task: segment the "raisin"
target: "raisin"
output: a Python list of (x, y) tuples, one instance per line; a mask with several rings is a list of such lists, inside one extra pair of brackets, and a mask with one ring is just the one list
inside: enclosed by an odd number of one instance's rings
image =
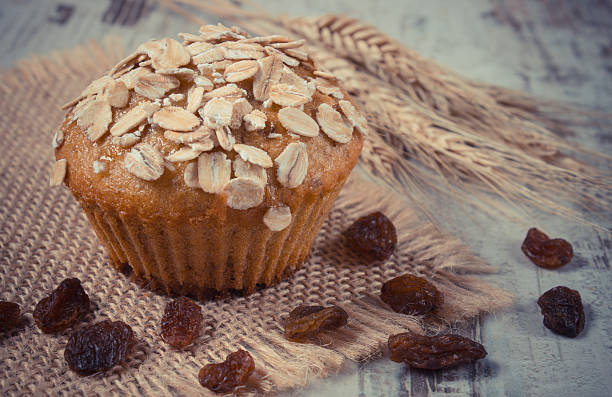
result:
[(6, 301), (0, 301), (0, 331), (5, 331), (16, 327), (19, 321), (20, 314), (21, 314), (19, 305), (15, 303)]
[(161, 337), (164, 342), (176, 348), (182, 348), (192, 343), (199, 333), (201, 324), (203, 318), (200, 306), (187, 297), (180, 297), (167, 304), (161, 322), (161, 329), (162, 327)]
[(543, 315), (543, 325), (556, 333), (570, 337), (575, 337), (583, 331), (585, 324), (585, 315), (580, 295), (578, 291), (563, 286), (559, 286), (551, 289), (544, 293), (537, 301)]
[(573, 250), (571, 244), (565, 240), (560, 238), (554, 239), (550, 239), (547, 235), (536, 228), (530, 228), (526, 237), (521, 246), (523, 253), (535, 264), (540, 267), (548, 269), (556, 269), (561, 267), (570, 262), (573, 256)]
[(57, 332), (70, 327), (76, 323), (90, 311), (90, 301), (88, 296), (82, 287), (79, 279), (75, 278), (70, 278), (62, 281), (58, 287), (47, 297), (41, 300), (36, 306), (33, 315), (35, 321), (38, 327), (45, 333)]
[(134, 335), (130, 326), (121, 321), (114, 321), (106, 320), (94, 324), (83, 326), (72, 333), (65, 348), (64, 357), (70, 369), (82, 375), (87, 375), (107, 370), (119, 363), (130, 353), (134, 340)]
[(217, 393), (225, 393), (230, 392), (236, 387), (245, 385), (249, 377), (255, 369), (254, 361), (250, 354), (244, 350), (239, 350), (228, 355), (225, 361), (221, 363), (207, 364), (199, 370), (198, 378), (201, 385)]
[(323, 331), (336, 329), (347, 324), (348, 320), (348, 314), (340, 307), (333, 305), (326, 308), (322, 306), (300, 306), (291, 311), (288, 318), (285, 323), (285, 330), (284, 335), (289, 340), (300, 341), (306, 338), (314, 336)]
[(388, 259), (392, 254), (397, 244), (397, 237), (396, 230), (393, 224), (385, 215), (380, 212), (374, 212), (355, 221), (345, 232), (347, 243), (349, 248), (358, 254), (363, 255), (366, 259), (374, 261), (382, 261)]
[(483, 358), (488, 354), (482, 345), (463, 336), (451, 334), (434, 336), (425, 336), (408, 332), (390, 336), (388, 342), (391, 360), (397, 362), (403, 362), (412, 367), (426, 369), (439, 369), (446, 368), (461, 364), (475, 361)]
[(429, 313), (442, 306), (444, 299), (440, 291), (426, 279), (409, 274), (405, 274), (389, 280), (382, 285), (381, 292), (381, 299), (391, 307), (395, 311), (400, 313), (416, 315), (423, 315)]

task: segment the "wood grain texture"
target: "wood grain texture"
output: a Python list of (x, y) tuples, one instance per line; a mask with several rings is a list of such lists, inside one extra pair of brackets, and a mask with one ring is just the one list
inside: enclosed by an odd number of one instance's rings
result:
[[(439, 203), (441, 223), (502, 271), (488, 279), (516, 293), (517, 299), (512, 309), (485, 320), (477, 320), (458, 331), (482, 341), (490, 355), (479, 363), (450, 370), (432, 372), (412, 370), (383, 358), (351, 367), (331, 379), (317, 381), (308, 389), (295, 391), (286, 395), (311, 396), (329, 395), (350, 396), (606, 396), (612, 388), (612, 307), (611, 239), (609, 234), (544, 216), (527, 225), (518, 225), (476, 213), (467, 214), (454, 203), (435, 198)], [(378, 2), (363, 0), (297, 0), (291, 1), (267, 0), (262, 2), (269, 11), (297, 16), (342, 13), (359, 18), (380, 28), (413, 49), (469, 77), (530, 92), (539, 96), (582, 104), (601, 110), (612, 110), (612, 2), (608, 0), (569, 1), (495, 0), (457, 0), (452, 2), (405, 0)], [(110, 34), (122, 36), (128, 49), (147, 39), (174, 35), (181, 31), (194, 31), (196, 26), (149, 0), (62, 0), (58, 1), (8, 0), (0, 3), (0, 67), (9, 67), (21, 58), (75, 45)], [(556, 285), (566, 285), (581, 292), (587, 313), (587, 325), (583, 334), (574, 340), (555, 335), (543, 327), (541, 315), (535, 302), (540, 294)], [(575, 260), (560, 271), (547, 271), (534, 267), (520, 251), (520, 245), (528, 226), (537, 225), (574, 243)], [(569, 139), (612, 155), (612, 132), (603, 129), (589, 128)], [(612, 226), (612, 211), (606, 223)], [(213, 24), (217, 20), (201, 16)]]

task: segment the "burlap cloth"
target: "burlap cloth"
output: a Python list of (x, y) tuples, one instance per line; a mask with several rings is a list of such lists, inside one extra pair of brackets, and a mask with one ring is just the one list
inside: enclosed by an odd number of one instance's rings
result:
[[(204, 312), (204, 327), (196, 344), (181, 352), (162, 343), (159, 337), (159, 321), (168, 298), (143, 288), (109, 266), (107, 256), (77, 204), (66, 188), (52, 189), (46, 185), (52, 160), (51, 137), (62, 117), (59, 106), (82, 90), (88, 82), (108, 69), (120, 56), (120, 45), (109, 41), (104, 45), (94, 43), (50, 56), (28, 59), (0, 76), (1, 141), (0, 150), (0, 299), (17, 302), (25, 313), (21, 328), (0, 335), (0, 395), (205, 395), (209, 392), (197, 383), (197, 371), (206, 363), (223, 360), (228, 353), (241, 347), (249, 350), (255, 359), (257, 370), (250, 382), (240, 393), (262, 393), (305, 385), (311, 378), (326, 376), (341, 368), (346, 360), (364, 360), (383, 353), (388, 335), (409, 329), (418, 330), (452, 324), (508, 305), (511, 298), (508, 293), (482, 281), (473, 275), (494, 272), (493, 268), (474, 256), (458, 241), (418, 218), (405, 201), (397, 194), (352, 175), (317, 238), (309, 262), (289, 280), (246, 297), (235, 296), (200, 302)], [(86, 321), (123, 320), (132, 326), (138, 341), (128, 361), (105, 373), (82, 377), (70, 371), (62, 357), (69, 331), (58, 334), (42, 334), (30, 317), (35, 304), (67, 277), (79, 277), (96, 308)], [(376, 298), (382, 282), (404, 272), (418, 273), (433, 281), (445, 295), (445, 304), (438, 316), (424, 323), (413, 317), (393, 313)], [(355, 218), (375, 210), (381, 210), (391, 218), (398, 229), (399, 245), (393, 257), (384, 264), (370, 265), (362, 263), (343, 247), (341, 233)], [(339, 303), (350, 315), (349, 325), (338, 332), (324, 335), (312, 344), (289, 343), (283, 338), (280, 323), (289, 310), (302, 303), (315, 304)]]

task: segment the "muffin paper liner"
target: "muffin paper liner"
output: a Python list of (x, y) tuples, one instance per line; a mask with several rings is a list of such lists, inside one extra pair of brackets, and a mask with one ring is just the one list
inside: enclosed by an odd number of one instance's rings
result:
[(96, 234), (106, 248), (112, 265), (123, 271), (128, 265), (137, 277), (170, 293), (202, 295), (211, 291), (240, 290), (247, 294), (253, 292), (258, 285), (270, 286), (284, 279), (300, 268), (309, 255), (314, 240), (341, 189), (341, 185), (318, 196), (304, 194), (300, 197), (294, 197), (297, 208), (292, 209), (293, 216), (291, 224), (281, 231), (273, 232), (262, 222), (255, 225), (248, 223), (241, 225), (231, 221), (211, 223), (203, 220), (191, 219), (181, 222), (175, 219), (158, 219), (154, 221), (105, 209), (92, 202), (80, 203)]

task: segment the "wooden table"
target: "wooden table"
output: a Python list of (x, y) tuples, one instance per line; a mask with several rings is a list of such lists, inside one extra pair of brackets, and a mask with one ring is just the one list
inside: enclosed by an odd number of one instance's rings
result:
[[(310, 388), (293, 392), (286, 395), (314, 396), (329, 395), (358, 396), (408, 395), (415, 396), (612, 396), (612, 273), (610, 269), (611, 235), (546, 215), (532, 221), (573, 242), (576, 256), (572, 263), (559, 271), (544, 271), (530, 264), (518, 248), (528, 225), (516, 225), (502, 219), (492, 219), (480, 214), (471, 214), (475, 221), (468, 219), (455, 204), (440, 201), (440, 218), (449, 231), (463, 239), (479, 254), (502, 270), (489, 280), (514, 292), (518, 298), (512, 308), (485, 321), (477, 320), (469, 326), (473, 336), (486, 346), (490, 356), (476, 365), (435, 373), (410, 370), (385, 358), (349, 368), (333, 378), (314, 382)], [(299, 15), (317, 15), (330, 12), (349, 14), (379, 27), (413, 49), (470, 77), (526, 91), (543, 97), (574, 102), (609, 111), (612, 107), (612, 5), (610, 1), (457, 0), (449, 1), (386, 0), (382, 2), (363, 0), (267, 0), (261, 2), (271, 11)], [(194, 31), (195, 27), (166, 9), (146, 0), (3, 0), (0, 4), (0, 67), (9, 67), (21, 58), (75, 45), (92, 38), (100, 38), (111, 33), (123, 36), (129, 50), (140, 42), (155, 37), (174, 36), (181, 31)], [(535, 302), (540, 294), (555, 285), (566, 285), (581, 291), (587, 314), (587, 327), (580, 337), (573, 339), (556, 336), (542, 326), (541, 316)], [(612, 132), (605, 130), (589, 129), (570, 139), (612, 155)], [(599, 222), (608, 228), (611, 224), (610, 214)]]

